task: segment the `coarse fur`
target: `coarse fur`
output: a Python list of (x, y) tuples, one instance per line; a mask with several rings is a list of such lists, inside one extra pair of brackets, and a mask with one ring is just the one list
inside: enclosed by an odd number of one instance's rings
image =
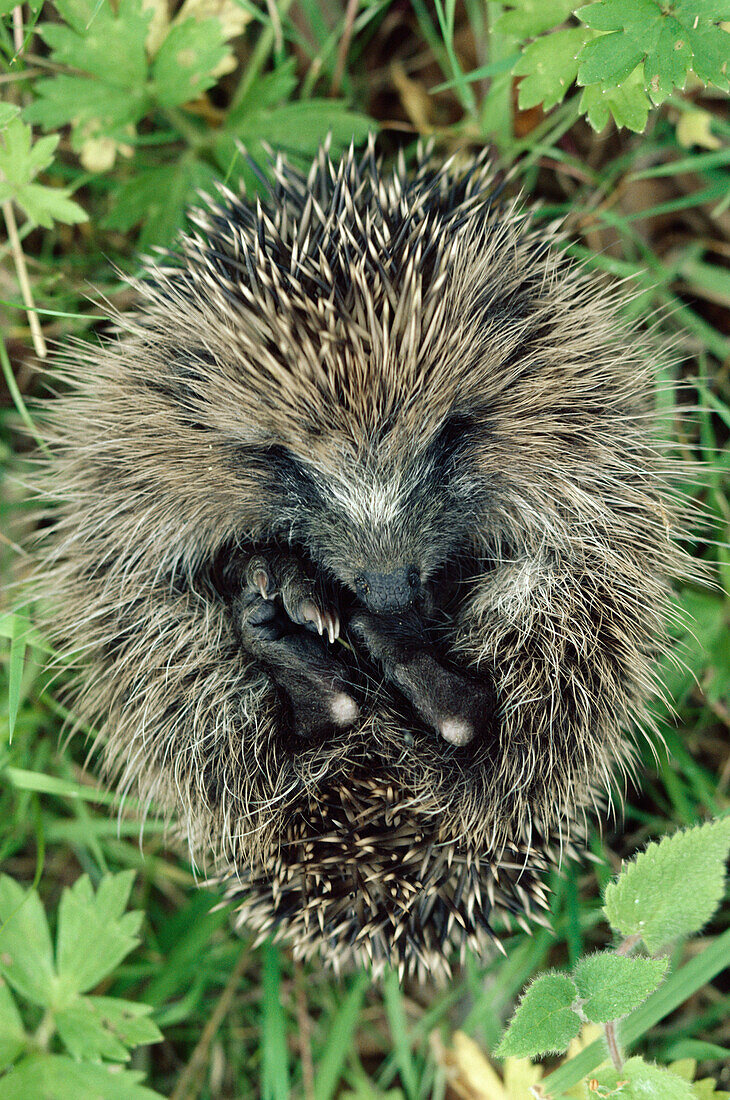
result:
[[(421, 973), (443, 971), (454, 948), (482, 948), (494, 936), (495, 914), (534, 918), (546, 870), (582, 840), (584, 815), (602, 804), (616, 774), (631, 764), (633, 732), (647, 726), (655, 657), (664, 645), (669, 582), (690, 568), (670, 536), (678, 524), (671, 465), (661, 450), (652, 414), (658, 348), (624, 321), (625, 289), (611, 289), (561, 252), (557, 227), (536, 227), (517, 201), (500, 199), (486, 162), (436, 167), (422, 154), (413, 171), (384, 169), (371, 149), (359, 160), (352, 151), (335, 164), (323, 148), (307, 177), (279, 158), (270, 196), (254, 206), (228, 191), (192, 215), (196, 229), (135, 281), (137, 304), (97, 346), (78, 344), (56, 368), (64, 392), (46, 405), (48, 460), (40, 491), (54, 503), (52, 524), (43, 534), (43, 584), (54, 640), (77, 663), (74, 714), (98, 731), (110, 777), (180, 824), (194, 857), (226, 882), (248, 926), (289, 935), (302, 956), (317, 952), (336, 965), (365, 960)], [(260, 610), (307, 625), (284, 597), (288, 578), (309, 577), (318, 613), (337, 606), (346, 645), (261, 622)], [(407, 564), (420, 597), (402, 616), (368, 603), (362, 576), (390, 577)], [(281, 586), (276, 601), (262, 602), (267, 583)]]

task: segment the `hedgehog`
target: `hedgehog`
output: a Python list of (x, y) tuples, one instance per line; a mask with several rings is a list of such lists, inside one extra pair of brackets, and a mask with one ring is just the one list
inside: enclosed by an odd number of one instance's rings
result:
[(650, 729), (656, 658), (666, 646), (671, 584), (690, 569), (673, 536), (679, 518), (673, 468), (652, 410), (662, 347), (626, 320), (627, 289), (608, 285), (566, 255), (564, 228), (542, 221), (498, 181), (485, 155), (438, 164), (428, 150), (386, 167), (370, 144), (335, 160), (324, 144), (306, 173), (277, 154), (254, 202), (221, 186), (215, 198), (204, 197), (174, 247), (144, 260), (130, 313), (109, 312), (110, 330), (94, 344), (78, 342), (59, 356), (53, 371), (58, 393), (43, 406), (48, 458), (42, 459), (39, 490), (51, 507), (41, 535), (40, 577), (44, 624), (69, 669), (75, 719), (96, 732), (109, 782), (163, 815), (188, 845), (190, 856), (235, 904), (240, 928), (289, 940), (296, 957), (438, 979), (464, 951), (489, 952), (508, 929), (546, 919), (549, 872), (584, 849), (587, 821), (610, 804), (620, 777), (634, 766), (638, 732)]

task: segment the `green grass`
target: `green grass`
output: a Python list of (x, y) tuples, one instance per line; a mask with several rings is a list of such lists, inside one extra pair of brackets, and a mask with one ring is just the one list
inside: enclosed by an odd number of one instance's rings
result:
[[(151, 1086), (175, 1100), (294, 1096), (327, 1100), (348, 1090), (362, 1098), (388, 1092), (410, 1099), (445, 1096), (447, 1074), (436, 1058), (433, 1031), (447, 1047), (459, 1027), (490, 1053), (523, 985), (547, 965), (561, 965), (608, 942), (599, 893), (621, 860), (655, 836), (727, 809), (730, 789), (730, 577), (728, 472), (730, 468), (730, 281), (726, 171), (730, 156), (726, 105), (693, 91), (652, 114), (646, 134), (591, 133), (570, 98), (543, 118), (533, 111), (514, 116), (510, 83), (499, 64), (516, 49), (513, 41), (490, 38), (482, 3), (371, 0), (358, 5), (339, 83), (347, 108), (379, 125), (386, 155), (415, 140), (415, 120), (425, 117), (443, 153), (492, 142), (498, 166), (514, 166), (515, 184), (543, 202), (541, 217), (567, 216), (572, 252), (597, 269), (633, 281), (638, 293), (633, 308), (639, 322), (663, 310), (663, 326), (679, 343), (679, 376), (690, 384), (704, 411), (690, 415), (670, 409), (678, 453), (699, 465), (693, 491), (711, 519), (686, 537), (688, 548), (711, 565), (717, 588), (679, 592), (679, 601), (695, 618), (694, 635), (684, 640), (685, 671), (665, 668), (678, 713), (659, 717), (668, 751), (641, 749), (641, 789), (628, 790), (625, 817), (594, 828), (589, 846), (599, 861), (554, 877), (553, 932), (508, 936), (506, 958), (468, 959), (447, 989), (399, 987), (392, 975), (379, 987), (359, 973), (338, 980), (315, 965), (294, 964), (287, 947), (253, 946), (231, 930), (231, 914), (214, 893), (198, 885), (184, 855), (165, 843), (160, 823), (150, 816), (142, 834), (131, 799), (118, 819), (113, 795), (96, 785), (97, 761), (80, 733), (63, 739), (65, 712), (46, 685), (41, 622), (30, 635), (19, 617), (0, 618), (0, 850), (2, 869), (28, 885), (35, 881), (52, 910), (62, 887), (86, 871), (95, 882), (105, 870), (135, 869), (134, 906), (146, 911), (142, 943), (102, 992), (151, 1003), (166, 1040), (135, 1058)], [(87, 225), (43, 231), (19, 226), (36, 308), (49, 340), (91, 333), (98, 296), (124, 307), (129, 298), (113, 269), (133, 270), (139, 235), (150, 244), (166, 227), (113, 216), (116, 204), (141, 173), (197, 148), (212, 173), (237, 172), (236, 152), (224, 165), (211, 155), (216, 108), (248, 102), (262, 137), (285, 146), (298, 137), (279, 107), (307, 98), (328, 99), (346, 31), (344, 7), (328, 0), (283, 1), (272, 24), (270, 7), (251, 4), (237, 68), (216, 87), (209, 112), (181, 121), (151, 117), (139, 131), (132, 162), (121, 155), (109, 173), (84, 171), (65, 133), (46, 182), (70, 187), (90, 217)], [(29, 330), (9, 246), (0, 243), (0, 309), (5, 402), (0, 412), (0, 579), (11, 580), (28, 514), (21, 481), (34, 431), (31, 400), (43, 387), (32, 365)], [(689, 1001), (671, 981), (630, 1020), (637, 1048), (660, 1060), (695, 1049), (705, 1071), (730, 1088), (730, 1072), (712, 1048), (727, 1046), (730, 992), (726, 981), (699, 966)], [(26, 46), (31, 56), (13, 60), (11, 23), (1, 37), (3, 87), (18, 105), (33, 97), (37, 73), (48, 69), (47, 50), (36, 36)], [(714, 113), (719, 150), (685, 149), (677, 139), (677, 120), (698, 105)], [(706, 966), (727, 949), (728, 905), (707, 932)], [(469, 79), (470, 70), (492, 63), (494, 78)], [(407, 70), (408, 86), (394, 77), (393, 60)], [(488, 3), (490, 22), (500, 6)], [(272, 81), (283, 93), (272, 101)]]

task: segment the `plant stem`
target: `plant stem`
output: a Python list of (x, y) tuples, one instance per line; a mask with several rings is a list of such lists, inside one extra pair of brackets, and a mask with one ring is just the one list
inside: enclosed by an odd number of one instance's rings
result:
[(37, 355), (41, 358), (45, 358), (47, 354), (47, 349), (33, 301), (31, 287), (11, 200), (2, 203), (2, 208), (14, 259), (18, 279), (27, 313), (33, 344)]
[(616, 1021), (610, 1021), (604, 1025), (604, 1031), (607, 1045), (611, 1059), (615, 1069), (620, 1072), (623, 1067), (623, 1060), (618, 1043), (617, 1032), (617, 1025)]

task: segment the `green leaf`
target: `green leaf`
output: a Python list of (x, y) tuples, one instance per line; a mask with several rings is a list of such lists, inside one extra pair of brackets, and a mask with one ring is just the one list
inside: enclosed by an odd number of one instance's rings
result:
[(272, 72), (251, 83), (243, 96), (234, 102), (227, 116), (227, 125), (229, 129), (235, 130), (244, 123), (249, 114), (274, 106), (290, 98), (296, 87), (297, 81), (294, 58), (289, 58)]
[(526, 48), (514, 67), (513, 72), (524, 77), (519, 86), (519, 108), (525, 110), (541, 102), (547, 111), (561, 101), (576, 77), (579, 63), (578, 56), (586, 38), (586, 32), (580, 28), (572, 28), (557, 31), (537, 40)]
[(329, 1029), (318, 1061), (315, 1085), (315, 1100), (333, 1100), (360, 1017), (365, 994), (370, 985), (370, 978), (366, 972), (361, 971), (353, 976), (348, 990), (330, 1021)]
[(496, 21), (494, 29), (500, 33), (514, 35), (521, 39), (534, 37), (559, 26), (571, 15), (575, 7), (575, 0), (508, 0), (508, 9)]
[[(47, 187), (31, 181), (52, 162), (59, 138), (56, 134), (43, 137), (33, 143), (31, 127), (19, 118), (14, 118), (2, 133), (0, 148), (0, 176), (5, 178), (0, 183), (0, 201), (12, 200), (21, 207), (31, 221), (49, 229), (55, 220), (72, 223), (86, 220), (87, 215), (76, 203), (69, 199), (70, 190)], [(20, 698), (20, 683), (26, 642), (24, 634), (14, 631), (11, 643), (10, 670), (10, 706), (9, 727), (12, 734)]]
[(26, 120), (41, 123), (47, 130), (71, 123), (73, 147), (78, 151), (86, 140), (100, 136), (122, 140), (130, 135), (127, 130), (142, 118), (152, 104), (147, 87), (148, 65), (145, 42), (152, 10), (144, 10), (143, 0), (122, 0), (115, 6), (104, 0), (62, 0), (56, 5), (67, 24), (50, 23), (38, 28), (51, 50), (54, 63), (77, 70), (73, 75), (65, 72), (35, 82), (36, 99), (25, 111)]
[(21, 109), (13, 104), (0, 103), (0, 131), (4, 130), (12, 120), (18, 116)]
[[(106, 1), (101, 3), (95, 3), (85, 19), (75, 18), (72, 26), (56, 23), (43, 24), (39, 29), (47, 45), (51, 47), (55, 62), (95, 76), (105, 84), (126, 89), (139, 87), (147, 78), (147, 58), (145, 44), (148, 24), (152, 16), (151, 9), (144, 12), (141, 0), (120, 0), (116, 12), (113, 6)], [(57, 5), (62, 14), (64, 7), (79, 15), (81, 9), (88, 11), (89, 5), (62, 5)]]
[(601, 0), (597, 3), (593, 3), (575, 8), (575, 13), (582, 22), (593, 29), (606, 32), (618, 32), (625, 31), (638, 39), (637, 37), (653, 28), (658, 35), (662, 14), (654, 0)]
[(331, 134), (333, 157), (353, 139), (356, 143), (365, 139), (375, 125), (368, 117), (348, 110), (343, 102), (334, 100), (311, 99), (283, 104), (272, 109), (250, 112), (234, 129), (230, 119), (227, 128), (230, 139), (234, 135), (252, 147), (262, 139), (274, 147), (280, 147), (286, 151), (308, 157), (314, 154), (325, 135)]
[(3, 133), (0, 148), (0, 170), (8, 183), (17, 186), (21, 186), (31, 181), (52, 162), (55, 149), (60, 139), (60, 135), (51, 135), (40, 139), (33, 144), (31, 127), (23, 122), (20, 118), (15, 118), (8, 124)]
[(88, 220), (88, 215), (78, 204), (67, 197), (71, 193), (66, 189), (58, 189), (35, 184), (28, 184), (16, 191), (15, 200), (23, 209), (30, 220), (45, 228), (51, 228), (54, 221), (73, 224)]
[(135, 873), (128, 871), (115, 876), (104, 876), (95, 895), (88, 876), (81, 876), (72, 887), (64, 890), (59, 907), (57, 943), (57, 963), (63, 994), (59, 1007), (65, 1006), (74, 995), (94, 987), (115, 968), (138, 943), (137, 934), (143, 914), (135, 912), (123, 913)]
[(646, 51), (641, 44), (637, 44), (624, 32), (616, 32), (603, 35), (587, 43), (581, 54), (577, 75), (578, 83), (583, 86), (598, 83), (602, 85), (619, 85), (636, 67), (646, 55)]
[(560, 1053), (566, 1050), (571, 1040), (577, 1036), (581, 1027), (581, 1021), (573, 1006), (579, 995), (577, 986), (568, 975), (556, 972), (548, 972), (535, 980), (526, 990), (496, 1052), (499, 1057), (534, 1057), (549, 1053)]
[(135, 1071), (90, 1064), (80, 1064), (63, 1055), (36, 1054), (15, 1065), (12, 1072), (2, 1079), (2, 1100), (80, 1100), (93, 1097), (93, 1100), (162, 1100), (161, 1094), (140, 1084), (144, 1074)]
[(626, 957), (607, 951), (580, 958), (571, 974), (583, 1002), (582, 1007), (583, 1014), (593, 1023), (604, 1023), (621, 1018), (638, 1006), (659, 986), (668, 966), (667, 958), (655, 959), (640, 957)]
[(152, 1010), (149, 1006), (114, 998), (100, 997), (83, 997), (54, 1015), (60, 1037), (71, 1056), (80, 1061), (97, 1061), (103, 1059), (115, 1061), (127, 1061), (130, 1056), (129, 1049), (139, 1045), (157, 1042), (162, 1039), (161, 1033), (149, 1016)]
[(216, 19), (198, 20), (189, 18), (170, 29), (156, 56), (153, 67), (153, 77), (156, 96), (164, 107), (174, 107), (194, 99), (217, 81), (213, 71), (228, 53), (221, 22)]
[(138, 242), (139, 249), (145, 250), (155, 245), (166, 245), (171, 243), (176, 233), (184, 224), (185, 213), (190, 203), (195, 202), (198, 190), (211, 191), (218, 175), (212, 166), (185, 155), (178, 163), (139, 172), (117, 191), (114, 209), (102, 222), (103, 228), (117, 228), (125, 231), (142, 222), (144, 227)]
[(577, 13), (582, 22), (601, 34), (583, 48), (577, 81), (582, 85), (600, 84), (605, 92), (607, 85), (617, 86), (644, 61), (645, 86), (655, 104), (663, 103), (675, 88), (683, 88), (691, 67), (701, 79), (727, 89), (727, 63), (730, 56), (729, 40), (724, 30), (715, 24), (721, 19), (719, 5), (688, 2), (675, 4), (672, 11), (652, 0), (605, 0), (579, 8)]
[(644, 88), (643, 66), (639, 66), (619, 87), (602, 88), (599, 84), (591, 84), (583, 90), (579, 108), (586, 114), (591, 125), (597, 131), (602, 131), (612, 115), (618, 127), (625, 127), (639, 133), (645, 129), (651, 104)]
[(605, 1066), (597, 1070), (592, 1076), (604, 1091), (597, 1096), (615, 1093), (620, 1100), (696, 1100), (692, 1085), (671, 1071), (646, 1062), (638, 1056), (628, 1060), (619, 1071), (612, 1066)]
[(716, 22), (720, 22), (730, 20), (730, 0), (673, 0), (672, 6), (677, 16), (681, 16), (689, 21), (693, 21), (698, 17)]
[(730, 53), (730, 39), (727, 31), (721, 28), (702, 24), (695, 26), (693, 21), (684, 24), (687, 37), (693, 54), (692, 67), (698, 78), (727, 91), (730, 87), (728, 76), (728, 60)]
[(149, 109), (151, 102), (146, 86), (128, 89), (121, 95), (119, 88), (88, 77), (60, 74), (52, 78), (38, 80), (35, 84), (36, 100), (23, 112), (28, 121), (40, 123), (46, 130), (72, 123), (72, 142), (77, 152), (85, 140), (100, 135), (121, 139), (130, 137), (127, 128), (137, 123)]
[(725, 861), (730, 850), (730, 816), (662, 838), (661, 843), (652, 843), (623, 869), (616, 882), (607, 887), (605, 897), (605, 913), (613, 929), (625, 936), (639, 934), (650, 952), (655, 953), (677, 938), (698, 932), (713, 915), (724, 894), (725, 880)]
[(674, 87), (683, 88), (692, 62), (693, 55), (684, 29), (678, 21), (667, 16), (664, 21), (655, 48), (648, 56), (644, 67), (646, 84), (652, 100), (656, 106), (665, 101), (671, 93)]
[(730, 1048), (720, 1046), (715, 1043), (688, 1038), (679, 1040), (671, 1044), (666, 1053), (667, 1061), (673, 1061), (677, 1059), (714, 1060), (718, 1059), (730, 1062)]
[(9, 988), (4, 981), (0, 978), (0, 1072), (13, 1062), (28, 1043), (28, 1037), (25, 1032), (20, 1014), (16, 1006)]
[(261, 1031), (261, 1071), (263, 1096), (271, 1100), (286, 1100), (291, 1095), (287, 1035), (287, 1022), (281, 992), (281, 979), (279, 949), (269, 941), (263, 945), (262, 1006)]
[(130, 1001), (115, 997), (106, 997), (97, 996), (84, 998), (129, 1049), (142, 1045), (147, 1045), (161, 1041), (163, 1036), (156, 1023), (151, 1019), (152, 1007), (148, 1005)]
[(32, 889), (26, 892), (10, 876), (2, 875), (0, 879), (0, 972), (20, 995), (35, 1004), (45, 1006), (51, 1003), (57, 979), (55, 974), (51, 939), (43, 907), (36, 891)]
[(88, 1003), (87, 998), (81, 998), (67, 1008), (59, 1010), (53, 1015), (60, 1038), (70, 1055), (78, 1061), (98, 1061), (105, 1060), (123, 1062), (128, 1060), (130, 1056), (126, 1047), (105, 1025)]
[[(621, 1041), (628, 1046), (632, 1045), (702, 988), (727, 969), (727, 962), (730, 957), (730, 930), (725, 930), (683, 966), (668, 977), (658, 990), (621, 1022)], [(602, 1037), (591, 1043), (582, 1051), (564, 1062), (544, 1079), (545, 1093), (561, 1096), (606, 1060), (605, 1042)]]

